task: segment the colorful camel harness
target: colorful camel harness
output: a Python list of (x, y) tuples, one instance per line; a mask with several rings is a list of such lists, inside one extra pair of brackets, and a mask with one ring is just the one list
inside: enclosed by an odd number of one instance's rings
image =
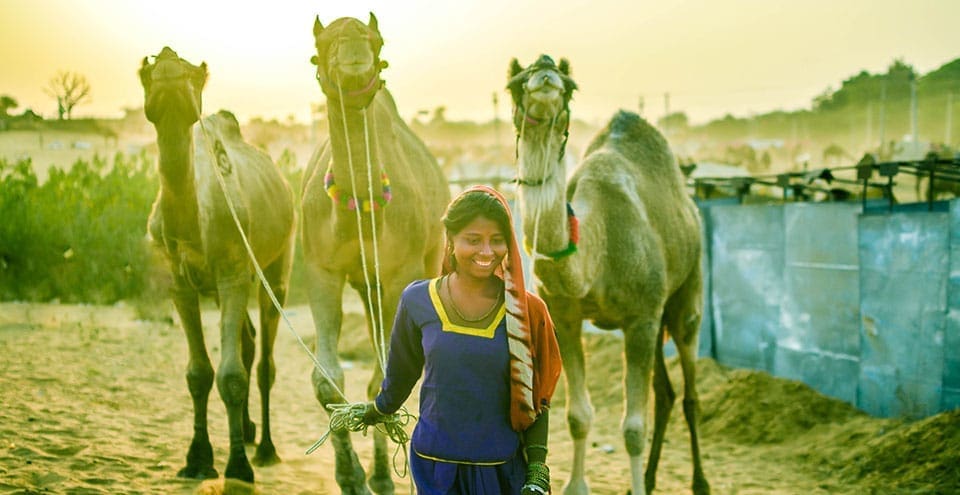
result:
[[(567, 212), (568, 226), (570, 234), (567, 247), (561, 250), (551, 253), (538, 253), (555, 261), (571, 255), (577, 252), (577, 247), (579, 240), (579, 221), (575, 215), (571, 205), (568, 203), (566, 204)], [(532, 253), (533, 249), (529, 244), (527, 238), (524, 241), (524, 247), (528, 254)]]
[[(354, 196), (344, 195), (335, 182), (332, 170), (328, 170), (324, 177), (324, 183), (327, 194), (332, 199), (334, 203), (342, 206), (350, 210), (356, 210), (358, 205), (358, 199)], [(381, 176), (382, 195), (373, 200), (369, 199), (365, 199), (360, 202), (361, 212), (368, 212), (372, 209), (376, 210), (386, 206), (392, 200), (392, 193), (389, 179), (386, 173), (382, 171)]]

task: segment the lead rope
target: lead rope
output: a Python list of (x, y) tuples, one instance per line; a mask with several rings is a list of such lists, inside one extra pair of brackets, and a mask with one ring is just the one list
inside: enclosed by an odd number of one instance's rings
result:
[[(537, 246), (539, 234), (540, 221), (546, 198), (542, 194), (538, 194), (534, 217), (534, 233), (530, 251), (531, 256), (533, 260), (540, 259), (550, 259), (549, 257), (537, 251)], [(542, 171), (545, 172), (548, 168), (551, 155), (552, 140), (551, 139), (557, 117), (555, 115), (551, 120), (547, 135), (547, 141), (544, 146), (544, 150)], [(526, 109), (524, 106), (521, 123), (519, 143), (523, 143), (526, 119)], [(539, 280), (534, 270), (530, 269), (531, 275), (527, 290), (534, 290), (536, 285), (535, 282)], [(519, 159), (517, 177), (522, 177)], [(518, 187), (524, 187), (522, 183)]]
[[(217, 156), (212, 147), (212, 139), (204, 124), (203, 119), (199, 119), (200, 127), (203, 134), (206, 151), (212, 157), (214, 171), (229, 210), (258, 277), (262, 285), (281, 317), (300, 345), (311, 359), (315, 367), (329, 383), (342, 399), (346, 400), (346, 396), (305, 343), (288, 319), (256, 259), (247, 237), (243, 229), (219, 166), (217, 164)], [(226, 153), (226, 147), (223, 152)]]
[(377, 340), (379, 333), (379, 351), (381, 359), (381, 369), (384, 375), (386, 374), (386, 356), (385, 327), (383, 319), (382, 288), (380, 273), (380, 266), (379, 249), (377, 233), (377, 225), (375, 219), (375, 201), (373, 201), (373, 188), (372, 167), (370, 150), (368, 125), (366, 112), (362, 112), (363, 118), (365, 145), (367, 151), (366, 158), (368, 185), (368, 193), (371, 199), (370, 216), (374, 265), (374, 270), (376, 285), (377, 303), (379, 326), (379, 332), (375, 332), (374, 339)]
[[(386, 377), (386, 358), (382, 303), (382, 289), (374, 208), (375, 203), (372, 188), (372, 165), (370, 157), (369, 131), (366, 116), (366, 109), (360, 111), (363, 116), (364, 139), (370, 207), (371, 235), (377, 296), (377, 307), (378, 320), (374, 320), (371, 290), (362, 224), (362, 200), (355, 209), (361, 258), (361, 265), (367, 290), (366, 294), (373, 331), (373, 339), (382, 375)], [(408, 436), (404, 428), (409, 422), (410, 414), (402, 407), (398, 412), (387, 416), (375, 427), (389, 437), (397, 446), (393, 455), (393, 469), (401, 478), (406, 476), (409, 464), (406, 446)], [(365, 435), (367, 425), (358, 420), (364, 412), (355, 404), (344, 404), (331, 409), (331, 431), (335, 428), (345, 428), (351, 431), (362, 431)], [(357, 189), (345, 107), (342, 88), (338, 74), (337, 83), (341, 112), (341, 119), (346, 143), (351, 186), (355, 196)], [(403, 454), (402, 470), (397, 468), (397, 457), (401, 451)], [(347, 419), (339, 422), (334, 421), (336, 413)], [(414, 487), (411, 483), (411, 495)], [(323, 437), (317, 444), (322, 443)]]
[[(310, 358), (314, 366), (345, 403), (349, 402), (346, 396), (306, 344), (293, 326), (275, 295), (257, 260), (238, 216), (224, 178), (217, 163), (217, 155), (213, 149), (210, 135), (201, 117), (199, 120), (206, 150), (212, 159), (214, 172), (229, 210), (240, 235), (250, 260), (265, 291), (287, 327), (303, 350)], [(355, 419), (361, 418), (365, 409), (359, 410), (358, 406), (364, 405), (363, 404), (328, 404), (326, 408), (330, 410), (330, 418), (328, 430), (304, 453), (308, 455), (317, 449), (333, 431), (341, 429), (361, 432), (366, 436), (367, 425)], [(385, 417), (383, 422), (375, 427), (398, 445), (398, 450), (405, 445), (409, 438), (404, 428), (413, 416), (402, 407), (398, 412)], [(406, 476), (406, 458), (402, 472), (396, 468), (396, 451), (394, 457), (394, 470), (401, 478)], [(405, 446), (403, 450), (406, 457)]]
[[(386, 369), (385, 349), (376, 337), (382, 332), (382, 316), (378, 325), (377, 321), (373, 320), (373, 310), (374, 310), (370, 280), (362, 225), (362, 201), (359, 201), (354, 209), (358, 231), (358, 242), (360, 251), (361, 263), (366, 289), (367, 303), (371, 313), (371, 325), (373, 326), (374, 342), (381, 371), (385, 377)], [(346, 141), (348, 165), (352, 190), (356, 196), (357, 189), (356, 178), (354, 170), (352, 151), (349, 140), (349, 134), (342, 88), (338, 77), (337, 84), (341, 110), (341, 120)], [(360, 111), (364, 116), (364, 132), (368, 169), (370, 166), (370, 152), (365, 119), (365, 110)], [(376, 259), (375, 266), (377, 270), (375, 274), (379, 292), (379, 263)], [(372, 221), (373, 227), (372, 244), (376, 247), (375, 232), (375, 222)], [(370, 195), (371, 215), (373, 211), (374, 197)], [(372, 182), (369, 187), (372, 189)]]

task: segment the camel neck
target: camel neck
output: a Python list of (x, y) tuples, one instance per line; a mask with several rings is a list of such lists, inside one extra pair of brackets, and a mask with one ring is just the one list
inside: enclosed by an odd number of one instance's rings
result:
[(191, 125), (185, 128), (167, 129), (157, 127), (159, 156), (158, 167), (161, 180), (159, 204), (163, 217), (165, 231), (171, 238), (195, 242), (200, 240), (198, 210), (193, 157), (194, 143)]
[[(328, 99), (328, 120), (332, 150), (332, 170), (336, 184), (340, 191), (349, 197), (368, 199), (372, 187), (373, 197), (380, 197), (383, 193), (383, 185), (381, 179), (383, 168), (379, 151), (379, 138), (372, 104), (365, 109), (355, 109), (351, 108), (341, 109), (337, 101)], [(366, 130), (363, 122), (366, 115)], [(368, 175), (368, 162), (371, 166)]]
[(194, 142), (192, 131), (192, 127), (167, 129), (158, 127), (157, 132), (158, 151), (159, 156), (158, 167), (162, 187), (177, 195), (191, 194), (195, 191), (193, 154)]
[(567, 247), (570, 237), (567, 215), (565, 192), (566, 172), (564, 165), (559, 160), (559, 140), (548, 147), (545, 143), (527, 139), (519, 142), (520, 178), (537, 185), (520, 185), (518, 194), (525, 241), (539, 253), (549, 253), (561, 251)]

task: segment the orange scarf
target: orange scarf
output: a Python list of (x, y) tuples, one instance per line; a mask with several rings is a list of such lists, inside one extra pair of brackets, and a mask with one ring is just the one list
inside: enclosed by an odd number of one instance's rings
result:
[[(561, 360), (553, 323), (543, 299), (525, 290), (520, 253), (516, 236), (512, 233), (507, 255), (496, 272), (504, 281), (507, 331), (510, 356), (511, 391), (510, 414), (512, 428), (516, 431), (523, 431), (530, 426), (544, 409), (548, 408), (560, 374)], [(496, 198), (504, 207), (512, 225), (513, 220), (508, 203), (498, 191), (487, 186), (474, 186), (465, 190), (462, 194), (474, 191), (482, 191)], [(448, 251), (443, 263), (443, 274), (453, 272)]]

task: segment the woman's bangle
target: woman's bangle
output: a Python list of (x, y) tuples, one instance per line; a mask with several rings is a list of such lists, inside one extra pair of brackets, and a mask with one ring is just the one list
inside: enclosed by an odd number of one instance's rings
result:
[(525, 451), (533, 449), (540, 449), (544, 451), (545, 453), (549, 450), (548, 449), (546, 445), (534, 444), (529, 444), (524, 447)]
[(525, 486), (532, 489), (533, 485), (541, 490), (541, 493), (545, 493), (549, 491), (550, 485), (550, 476), (548, 466), (543, 462), (534, 461), (529, 463), (527, 466), (526, 479)]

